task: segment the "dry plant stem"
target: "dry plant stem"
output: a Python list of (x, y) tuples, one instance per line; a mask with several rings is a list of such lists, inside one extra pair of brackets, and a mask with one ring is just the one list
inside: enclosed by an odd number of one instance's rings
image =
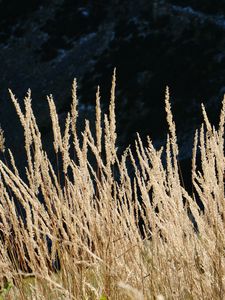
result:
[[(102, 114), (99, 86), (96, 93), (96, 106), (94, 131), (87, 120), (81, 134), (77, 132), (78, 112), (77, 84), (75, 79), (72, 85), (72, 105), (65, 122), (64, 131), (61, 130), (53, 95), (48, 96), (48, 101), (53, 130), (53, 143), (57, 161), (56, 171), (42, 146), (41, 135), (32, 108), (31, 91), (29, 90), (24, 100), (25, 111), (23, 112), (16, 98), (10, 90), (10, 95), (24, 130), (25, 149), (27, 157), (26, 180), (21, 179), (12, 153), (9, 149), (10, 164), (0, 160), (0, 283), (13, 282), (13, 288), (8, 291), (6, 287), (7, 299), (64, 299), (115, 299), (222, 299), (225, 292), (225, 235), (224, 170), (225, 165), (224, 152), (224, 135), (225, 97), (223, 101), (218, 129), (210, 123), (203, 105), (204, 125), (196, 132), (194, 140), (192, 166), (192, 182), (193, 188), (191, 196), (184, 186), (179, 164), (176, 131), (170, 103), (169, 88), (166, 89), (165, 102), (166, 115), (169, 128), (167, 142), (164, 148), (156, 150), (149, 136), (145, 145), (138, 134), (133, 151), (130, 146), (119, 156), (117, 152), (117, 144), (115, 106), (116, 73), (114, 69), (108, 114)], [(0, 150), (5, 152), (4, 133), (0, 130)], [(198, 149), (200, 150), (201, 165), (199, 170), (196, 161)], [(203, 204), (205, 211), (201, 211), (195, 199), (199, 198)], [(19, 212), (15, 203), (19, 203), (23, 213)], [(165, 165), (162, 157), (166, 157)]]

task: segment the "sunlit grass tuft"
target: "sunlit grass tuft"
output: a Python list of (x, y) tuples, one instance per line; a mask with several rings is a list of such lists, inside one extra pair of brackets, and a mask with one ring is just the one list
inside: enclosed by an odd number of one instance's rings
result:
[[(24, 130), (25, 151), (27, 156), (26, 179), (21, 178), (11, 151), (5, 148), (3, 131), (0, 130), (1, 147), (4, 157), (0, 162), (0, 229), (1, 233), (0, 258), (0, 299), (94, 299), (98, 300), (121, 299), (223, 299), (225, 292), (225, 250), (224, 153), (224, 118), (225, 99), (223, 102), (218, 129), (210, 123), (203, 105), (204, 124), (196, 131), (193, 150), (192, 173), (193, 194), (189, 194), (182, 184), (179, 171), (177, 137), (169, 97), (169, 89), (166, 90), (165, 104), (168, 127), (167, 143), (164, 148), (156, 150), (149, 136), (143, 143), (138, 134), (135, 144), (135, 151), (128, 147), (122, 155), (118, 155), (115, 112), (115, 98), (116, 76), (114, 71), (112, 84), (109, 114), (102, 114), (100, 100), (100, 88), (96, 94), (96, 121), (93, 129), (87, 120), (83, 132), (77, 132), (78, 112), (78, 102), (76, 92), (76, 81), (73, 82), (71, 110), (66, 119), (64, 129), (60, 128), (59, 120), (53, 96), (49, 95), (48, 100), (53, 129), (53, 146), (56, 156), (57, 166), (53, 165), (42, 145), (41, 135), (32, 109), (31, 90), (24, 99), (24, 113), (14, 94), (10, 91), (11, 97)], [(200, 170), (196, 165), (196, 152), (200, 149), (201, 163)], [(197, 205), (195, 198), (200, 199), (204, 207), (204, 213)], [(24, 208), (22, 214), (18, 209), (18, 203)]]

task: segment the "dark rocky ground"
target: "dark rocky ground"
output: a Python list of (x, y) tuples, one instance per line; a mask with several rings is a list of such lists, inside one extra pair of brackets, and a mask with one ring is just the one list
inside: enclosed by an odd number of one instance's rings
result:
[(73, 78), (77, 77), (79, 86), (80, 112), (81, 117), (93, 115), (96, 86), (101, 85), (103, 107), (106, 109), (108, 104), (113, 67), (117, 67), (117, 117), (119, 144), (122, 149), (134, 140), (136, 130), (143, 136), (149, 134), (156, 144), (161, 144), (165, 138), (166, 126), (164, 108), (164, 94), (166, 85), (170, 86), (172, 104), (178, 131), (179, 143), (181, 147), (181, 162), (190, 157), (194, 130), (201, 121), (200, 102), (205, 103), (211, 120), (216, 123), (225, 87), (224, 79), (225, 71), (225, 0), (219, 0), (157, 0), (119, 0), (88, 0), (84, 1), (64, 0), (46, 1), (40, 0), (0, 0), (0, 123), (6, 134), (7, 145), (13, 150), (21, 167), (24, 163), (23, 150), (23, 134), (8, 94), (7, 88), (11, 88), (21, 101), (28, 88), (32, 88), (33, 106), (36, 113), (46, 148), (50, 149), (51, 126), (48, 114), (46, 95), (51, 93), (54, 95), (60, 117), (64, 118), (70, 106), (71, 97), (70, 92)]

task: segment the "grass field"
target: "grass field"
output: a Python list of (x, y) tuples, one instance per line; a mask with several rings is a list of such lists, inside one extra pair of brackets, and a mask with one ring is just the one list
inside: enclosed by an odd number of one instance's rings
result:
[[(14, 95), (10, 90), (11, 97), (24, 130), (25, 148), (27, 158), (26, 179), (21, 178), (12, 154), (4, 145), (5, 139), (3, 131), (0, 132), (0, 148), (5, 160), (0, 160), (0, 237), (0, 280), (1, 286), (0, 299), (95, 299), (99, 300), (124, 299), (225, 299), (225, 254), (224, 147), (224, 132), (225, 100), (223, 101), (218, 127), (211, 126), (203, 105), (204, 124), (196, 132), (193, 144), (192, 177), (193, 193), (188, 193), (183, 186), (179, 171), (177, 138), (167, 88), (165, 98), (165, 104), (168, 126), (167, 143), (163, 149), (155, 149), (149, 136), (144, 144), (137, 134), (136, 151), (128, 147), (122, 155), (117, 155), (115, 105), (115, 93), (116, 77), (114, 72), (108, 114), (102, 114), (101, 109), (99, 88), (96, 94), (96, 119), (94, 127), (86, 120), (82, 134), (76, 131), (78, 119), (78, 102), (76, 94), (76, 81), (73, 82), (71, 110), (67, 117), (64, 128), (60, 128), (58, 115), (52, 95), (48, 96), (54, 138), (53, 145), (58, 164), (53, 166), (42, 146), (41, 135), (31, 105), (31, 94), (29, 90), (24, 100), (25, 112), (22, 111)], [(200, 151), (201, 163), (200, 167), (196, 166), (196, 151)], [(203, 203), (204, 213), (199, 207), (196, 201), (197, 197)]]

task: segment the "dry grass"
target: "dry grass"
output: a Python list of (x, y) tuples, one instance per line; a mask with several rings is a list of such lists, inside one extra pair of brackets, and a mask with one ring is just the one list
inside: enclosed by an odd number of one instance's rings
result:
[[(203, 106), (203, 113), (205, 124), (196, 132), (193, 151), (192, 177), (195, 193), (191, 195), (182, 187), (177, 160), (178, 154), (175, 125), (173, 120), (167, 88), (165, 104), (169, 129), (167, 143), (165, 149), (156, 150), (149, 137), (145, 147), (138, 135), (135, 153), (128, 148), (121, 157), (116, 154), (115, 87), (116, 81), (114, 72), (113, 78), (109, 114), (102, 117), (99, 88), (96, 95), (96, 127), (93, 131), (87, 120), (82, 134), (76, 132), (76, 125), (78, 116), (76, 90), (76, 82), (73, 83), (71, 112), (67, 116), (64, 131), (60, 128), (53, 97), (48, 97), (54, 136), (54, 147), (58, 162), (58, 167), (53, 166), (42, 147), (41, 136), (31, 106), (31, 94), (29, 90), (24, 102), (26, 112), (22, 111), (13, 93), (9, 91), (24, 130), (25, 146), (27, 157), (26, 180), (21, 179), (11, 152), (4, 147), (4, 138), (1, 130), (1, 148), (5, 155), (9, 152), (10, 160), (7, 164), (0, 160), (0, 192), (1, 196), (0, 209), (0, 228), (1, 232), (0, 263), (1, 299), (159, 299), (224, 299), (225, 291), (225, 240), (224, 229), (225, 225), (224, 178), (224, 130), (225, 100), (223, 103), (218, 130), (210, 124)], [(201, 170), (197, 169), (195, 159), (198, 147), (201, 154)], [(204, 205), (204, 214), (200, 210), (194, 198), (198, 195)], [(24, 209), (25, 223), (14, 202), (20, 203)], [(162, 155), (166, 155), (166, 164), (162, 162)], [(60, 262), (59, 270), (54, 266)], [(131, 176), (130, 165), (134, 175)]]

